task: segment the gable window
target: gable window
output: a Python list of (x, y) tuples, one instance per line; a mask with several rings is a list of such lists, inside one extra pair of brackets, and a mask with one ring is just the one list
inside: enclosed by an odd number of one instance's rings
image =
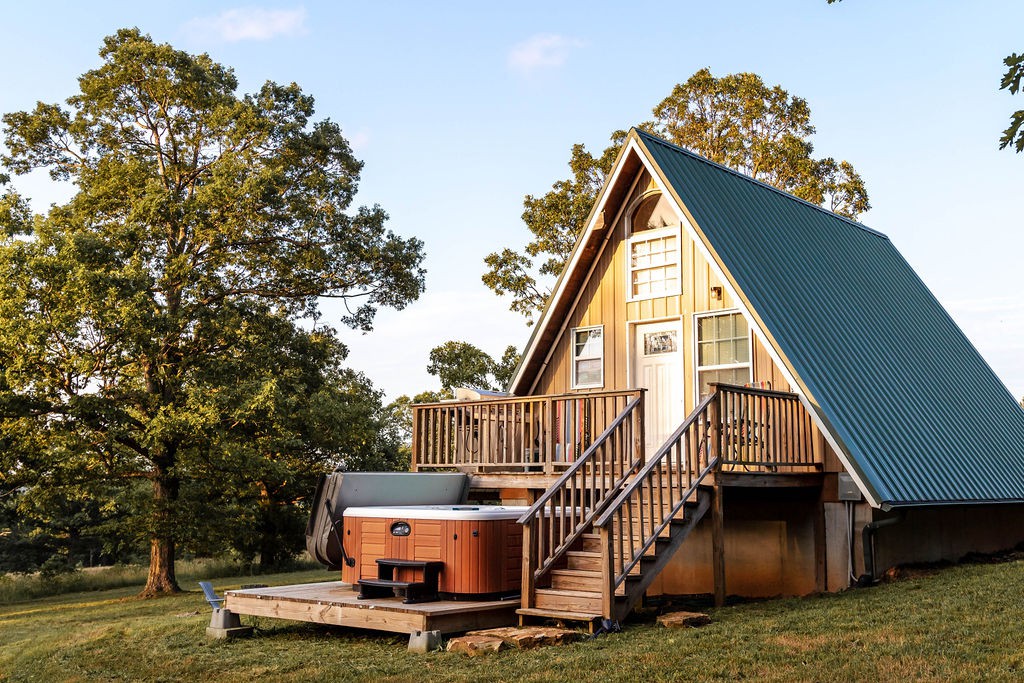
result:
[(632, 299), (639, 299), (676, 294), (680, 294), (678, 230), (667, 233), (659, 231), (659, 235), (641, 238), (635, 237), (630, 240), (630, 293)]
[(573, 346), (572, 389), (603, 387), (603, 382), (604, 359), (603, 325), (590, 327), (574, 328), (572, 334)]
[(719, 313), (698, 315), (696, 319), (696, 349), (698, 397), (702, 399), (710, 394), (710, 384), (715, 382), (739, 385), (748, 384), (751, 379), (751, 346), (749, 330), (746, 321), (740, 313), (736, 312)]
[(642, 198), (630, 217), (627, 264), (628, 268), (629, 298), (633, 300), (672, 295), (681, 293), (680, 266), (680, 223), (664, 196), (658, 192)]

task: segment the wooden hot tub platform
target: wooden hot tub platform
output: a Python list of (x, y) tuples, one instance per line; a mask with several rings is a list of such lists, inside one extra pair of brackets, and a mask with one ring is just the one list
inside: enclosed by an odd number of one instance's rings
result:
[(318, 623), (399, 633), (434, 630), (450, 633), (515, 624), (520, 599), (478, 601), (474, 600), (442, 601), (414, 604), (403, 604), (402, 599), (396, 597), (360, 600), (350, 584), (339, 581), (324, 582), (227, 591), (225, 607), (237, 614)]

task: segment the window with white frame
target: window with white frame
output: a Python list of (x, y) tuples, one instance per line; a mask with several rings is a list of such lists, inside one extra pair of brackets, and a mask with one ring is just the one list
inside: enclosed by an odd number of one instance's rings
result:
[(679, 260), (679, 238), (678, 229), (668, 232), (659, 231), (657, 235), (630, 238), (629, 242), (630, 286), (631, 299), (641, 299), (680, 293)]
[(628, 267), (629, 298), (633, 300), (672, 295), (681, 293), (680, 266), (680, 224), (664, 195), (655, 193), (646, 197), (637, 205), (630, 218), (627, 261)]
[(603, 326), (574, 328), (572, 332), (573, 350), (572, 387), (576, 389), (585, 388), (597, 388), (603, 386), (604, 357)]
[(749, 383), (751, 376), (751, 346), (749, 330), (746, 321), (739, 312), (732, 312), (698, 315), (696, 319), (696, 349), (698, 394), (701, 399), (710, 394), (710, 383), (723, 383), (741, 385)]

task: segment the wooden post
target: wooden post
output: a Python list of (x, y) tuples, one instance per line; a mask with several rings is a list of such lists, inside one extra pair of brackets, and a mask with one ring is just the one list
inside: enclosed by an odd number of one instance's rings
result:
[(828, 592), (827, 561), (827, 544), (824, 501), (826, 497), (825, 492), (827, 487), (823, 486), (813, 509), (814, 523), (816, 578), (816, 587), (819, 592)]
[[(533, 606), (535, 585), (535, 567), (537, 563), (536, 552), (535, 528), (538, 522), (536, 517), (523, 526), (523, 530), (521, 604), (521, 608), (529, 608)], [(542, 509), (539, 513), (543, 516), (544, 512)]]
[(546, 442), (544, 468), (544, 472), (549, 475), (554, 472), (556, 419), (555, 400), (549, 397), (545, 399), (546, 407), (546, 420), (547, 426), (545, 438)]
[(645, 447), (645, 419), (644, 408), (646, 397), (646, 389), (640, 388), (639, 393), (641, 400), (638, 405), (636, 411), (634, 435), (634, 440), (636, 452), (635, 454), (641, 468), (645, 462), (646, 458)]
[(613, 536), (610, 524), (600, 528), (601, 560), (602, 612), (604, 619), (615, 619), (614, 609), (615, 597), (615, 583)]
[(726, 597), (724, 543), (724, 519), (723, 490), (716, 477), (713, 496), (712, 523), (714, 594), (714, 603), (716, 607), (724, 606)]
[(418, 425), (421, 411), (415, 407), (412, 407), (412, 452), (410, 466), (410, 471), (415, 472), (417, 469), (418, 460), (421, 456), (420, 453), (419, 432)]
[[(718, 607), (725, 605), (726, 591), (724, 539), (724, 510), (723, 489), (721, 483), (721, 441), (722, 435), (720, 427), (722, 413), (720, 403), (721, 393), (709, 405), (710, 411), (711, 429), (709, 457), (717, 460), (713, 470), (714, 478), (712, 509), (713, 576), (714, 584), (714, 605)], [(712, 387), (713, 391), (718, 392), (717, 387)]]

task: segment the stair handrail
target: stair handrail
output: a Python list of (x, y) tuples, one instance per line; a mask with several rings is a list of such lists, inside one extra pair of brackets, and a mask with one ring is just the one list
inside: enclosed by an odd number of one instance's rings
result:
[[(594, 517), (604, 509), (610, 499), (608, 492), (618, 490), (643, 463), (644, 458), (643, 435), (643, 406), (644, 390), (641, 389), (604, 431), (517, 521), (524, 526), (524, 582), (523, 589), (524, 603), (528, 603), (535, 580), (548, 571), (591, 526)], [(599, 464), (601, 471), (601, 498), (590, 501), (590, 510), (577, 516), (576, 503), (582, 509), (586, 509), (586, 500), (576, 500), (576, 490), (571, 488), (569, 516), (572, 527), (571, 531), (564, 535), (557, 547), (549, 548), (544, 558), (538, 557), (534, 550), (539, 539), (534, 536), (534, 523), (545, 516), (545, 508), (560, 494), (563, 498), (563, 507), (568, 486), (587, 464)], [(628, 461), (620, 462), (618, 475), (615, 474), (615, 461), (592, 463), (617, 434), (629, 419), (634, 419), (628, 444), (623, 444), (624, 451), (629, 454)], [(596, 485), (598, 467), (593, 467), (589, 475)], [(606, 466), (610, 466), (610, 478)], [(610, 485), (606, 479), (613, 479)]]
[[(715, 391), (701, 401), (685, 420), (645, 464), (632, 480), (604, 510), (594, 523), (594, 527), (604, 529), (621, 510), (656, 472), (661, 476), (661, 469), (669, 455), (690, 428), (695, 425), (704, 431), (703, 437), (698, 440), (697, 464), (699, 464), (701, 446), (705, 451), (706, 464), (694, 473), (688, 466), (675, 473), (677, 477), (688, 477), (687, 485), (675, 503), (670, 505), (668, 511), (662, 513), (660, 522), (652, 524), (651, 533), (645, 533), (639, 548), (631, 542), (631, 558), (627, 561), (623, 554), (622, 533), (619, 534), (619, 556), (622, 566), (614, 575), (613, 582), (608, 588), (613, 594), (617, 587), (623, 583), (631, 571), (675, 517), (706, 477), (718, 464), (720, 456), (718, 418), (714, 414), (719, 406), (720, 392)], [(605, 564), (614, 562), (614, 553), (608, 557), (603, 558)], [(671, 479), (671, 469), (666, 476)]]

